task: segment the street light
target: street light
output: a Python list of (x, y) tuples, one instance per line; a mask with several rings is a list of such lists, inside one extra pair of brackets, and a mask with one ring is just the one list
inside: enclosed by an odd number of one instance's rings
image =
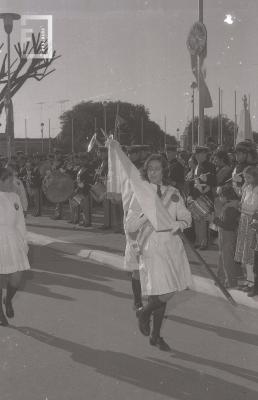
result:
[(192, 132), (191, 149), (193, 149), (194, 143), (194, 124), (195, 108), (195, 92), (194, 92), (198, 85), (197, 84), (194, 80), (191, 85), (192, 93), (192, 101), (191, 99), (192, 105)]
[(6, 125), (7, 143), (7, 147), (8, 157), (9, 161), (11, 159), (12, 149), (12, 140), (15, 132), (11, 132), (11, 126), (13, 126), (11, 119), (12, 118), (13, 118), (11, 111), (10, 102), (11, 104), (11, 93), (10, 80), (11, 82), (10, 75), (11, 74), (10, 67), (10, 35), (13, 29), (13, 22), (14, 20), (18, 20), (22, 17), (18, 14), (14, 13), (0, 13), (0, 19), (3, 19), (5, 32), (7, 33), (7, 49), (8, 71), (8, 76), (6, 98), (6, 103), (7, 121)]
[(44, 134), (43, 136), (44, 128), (44, 124), (43, 122), (39, 125), (41, 125), (41, 151), (43, 155), (44, 152)]

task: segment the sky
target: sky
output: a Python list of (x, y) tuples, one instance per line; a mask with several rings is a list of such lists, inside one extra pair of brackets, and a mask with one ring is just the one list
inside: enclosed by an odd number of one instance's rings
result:
[[(27, 122), (27, 137), (41, 137), (40, 122), (44, 123), (44, 136), (48, 136), (48, 122), (50, 118), (50, 133), (53, 138), (60, 132), (59, 116), (61, 112), (69, 109), (79, 102), (88, 100), (103, 101), (125, 101), (143, 105), (150, 110), (150, 118), (164, 128), (165, 117), (167, 132), (174, 136), (179, 128), (181, 133), (192, 116), (191, 91), (190, 86), (194, 78), (191, 70), (189, 53), (186, 46), (187, 37), (191, 27), (198, 19), (198, 0), (43, 0), (1, 0), (0, 12), (14, 12), (24, 15), (53, 15), (53, 47), (61, 57), (52, 64), (56, 71), (40, 82), (33, 80), (28, 81), (13, 98), (15, 121), (15, 137), (25, 137), (25, 118)], [(254, 130), (258, 130), (258, 53), (257, 48), (258, 26), (258, 0), (204, 0), (204, 21), (208, 34), (208, 53), (205, 62), (207, 74), (206, 81), (212, 96), (213, 108), (206, 110), (206, 115), (218, 115), (218, 89), (222, 87), (222, 112), (234, 120), (234, 91), (237, 90), (237, 114), (239, 115), (242, 105), (242, 98), (244, 94), (250, 95), (252, 124)], [(11, 37), (12, 45), (20, 40), (23, 28), (20, 21), (15, 21)], [(28, 22), (28, 26), (36, 31), (40, 29), (40, 21)], [(0, 38), (5, 43), (6, 36), (3, 25), (0, 20)], [(227, 13), (233, 17), (233, 24), (224, 23)], [(12, 59), (16, 56), (13, 47), (11, 51)], [(6, 49), (5, 45), (0, 55), (2, 58)], [(99, 127), (104, 122), (98, 120)], [(62, 100), (70, 100), (61, 104)], [(4, 114), (0, 118), (4, 122)]]

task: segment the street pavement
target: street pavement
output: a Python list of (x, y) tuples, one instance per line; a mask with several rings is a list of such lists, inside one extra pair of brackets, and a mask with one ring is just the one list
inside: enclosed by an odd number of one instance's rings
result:
[(14, 303), (16, 316), (9, 328), (0, 328), (1, 353), (0, 400), (85, 400), (90, 399), (109, 400), (163, 400), (167, 399), (188, 400), (258, 400), (258, 324), (256, 311), (242, 306), (235, 308), (222, 299), (190, 291), (179, 294), (168, 306), (168, 317), (164, 325), (162, 334), (171, 347), (171, 353), (164, 353), (149, 345), (148, 340), (138, 332), (136, 318), (132, 308), (132, 299), (129, 280), (125, 273), (116, 268), (83, 259), (47, 246), (33, 245), (33, 270), (27, 273), (22, 292), (18, 293)]
[[(124, 242), (123, 235), (104, 232), (93, 227), (79, 230), (72, 227), (66, 230), (68, 224), (62, 221), (53, 221), (46, 217), (34, 219), (28, 217), (27, 222), (33, 244), (31, 254), (32, 270), (27, 273), (21, 290), (14, 300), (15, 316), (8, 328), (0, 327), (1, 356), (0, 391), (0, 400), (132, 400), (258, 400), (258, 325), (257, 310), (243, 305), (234, 308), (225, 299), (190, 290), (179, 294), (168, 304), (167, 317), (162, 330), (162, 335), (171, 347), (171, 353), (165, 353), (149, 345), (148, 340), (138, 331), (137, 322), (132, 306), (132, 299), (129, 276), (118, 266), (79, 256), (80, 252), (87, 250), (103, 256), (109, 253), (120, 261)], [(196, 263), (193, 267), (197, 277), (207, 279), (201, 275), (201, 266)]]

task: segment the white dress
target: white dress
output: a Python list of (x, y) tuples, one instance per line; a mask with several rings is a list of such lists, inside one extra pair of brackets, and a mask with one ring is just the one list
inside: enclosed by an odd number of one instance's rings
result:
[(28, 251), (28, 247), (26, 235), (27, 235), (22, 207), (19, 196), (15, 193), (9, 192), (0, 192), (0, 266), (0, 274), (9, 274), (18, 271), (28, 270), (30, 267), (27, 255)]
[[(159, 232), (153, 231), (144, 244), (140, 258), (140, 263), (139, 267), (142, 291), (143, 295), (160, 295), (180, 291), (193, 286), (192, 277), (189, 264), (182, 240), (177, 234), (173, 234), (171, 231), (163, 232)], [(191, 215), (185, 206), (183, 200), (176, 189), (169, 186), (163, 202), (170, 198), (167, 209), (174, 221), (176, 226), (183, 230), (191, 225)], [(131, 202), (126, 221), (126, 229), (130, 232), (137, 232), (146, 220), (146, 216), (142, 217), (142, 210), (135, 196)], [(168, 188), (162, 185), (161, 189), (162, 193)], [(155, 192), (156, 185), (153, 185), (154, 189), (153, 195), (156, 195)]]

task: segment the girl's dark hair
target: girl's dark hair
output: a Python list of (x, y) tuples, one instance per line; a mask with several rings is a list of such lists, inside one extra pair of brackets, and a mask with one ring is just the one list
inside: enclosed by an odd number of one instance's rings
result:
[(141, 176), (143, 180), (145, 180), (149, 182), (148, 175), (147, 173), (149, 164), (152, 161), (159, 161), (162, 167), (162, 181), (164, 185), (168, 185), (169, 183), (169, 165), (164, 155), (158, 154), (153, 154), (149, 156), (145, 162), (143, 168), (141, 172)]
[(4, 167), (0, 167), (0, 180), (3, 181), (7, 180), (9, 177), (13, 176), (12, 170), (11, 172), (10, 169)]

